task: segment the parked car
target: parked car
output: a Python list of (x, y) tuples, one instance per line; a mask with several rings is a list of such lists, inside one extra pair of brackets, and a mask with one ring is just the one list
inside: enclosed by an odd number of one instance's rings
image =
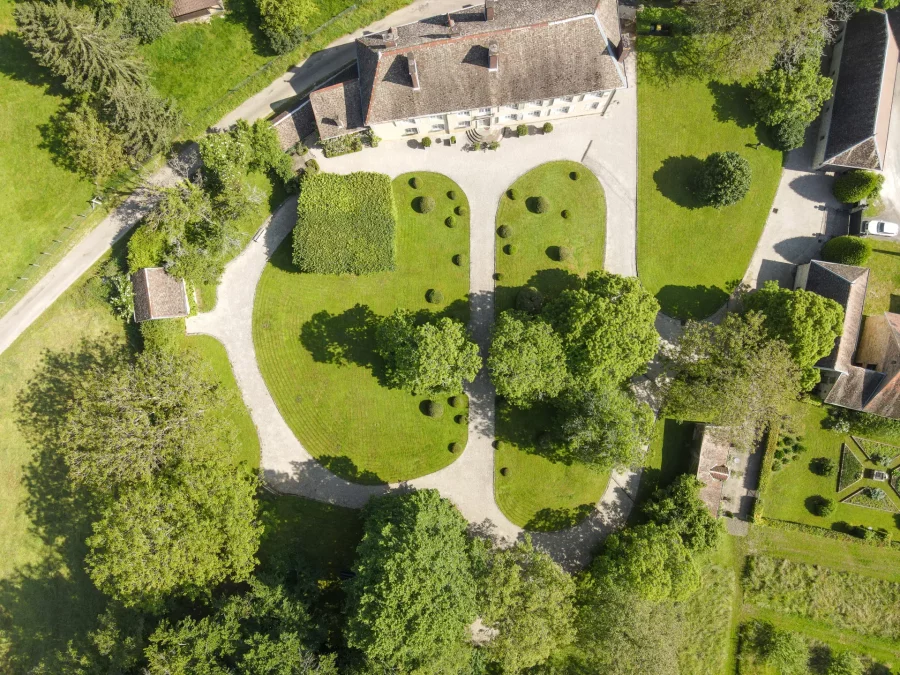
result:
[(864, 230), (867, 234), (885, 236), (894, 236), (900, 233), (900, 225), (892, 222), (880, 220), (872, 220), (864, 222)]

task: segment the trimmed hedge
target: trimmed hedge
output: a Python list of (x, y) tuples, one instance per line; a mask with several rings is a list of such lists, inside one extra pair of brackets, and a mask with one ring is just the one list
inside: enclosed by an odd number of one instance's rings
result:
[(561, 217), (565, 219), (569, 219), (571, 215), (570, 211), (568, 210), (563, 210), (561, 213)]
[(519, 194), (517, 190), (512, 188), (510, 188), (507, 192), (507, 197), (511, 200), (516, 200), (519, 198)]
[(553, 125), (549, 122), (545, 122), (542, 128), (542, 129), (544, 133), (551, 133), (554, 129)]
[(421, 182), (419, 178), (417, 177), (412, 177), (409, 181), (409, 185), (414, 189), (419, 189), (421, 186)]
[(458, 454), (462, 452), (463, 448), (461, 444), (457, 442), (452, 442), (449, 447), (449, 451), (454, 454)]
[(460, 206), (455, 207), (454, 212), (456, 215), (461, 216), (466, 216), (468, 212), (466, 207), (462, 205), (458, 205)]
[(457, 266), (462, 266), (465, 262), (465, 258), (464, 254), (455, 254), (452, 259), (453, 264)]
[(888, 547), (900, 550), (900, 541), (893, 541), (889, 539), (871, 538), (865, 538), (831, 529), (764, 517), (760, 517), (755, 523), (763, 526), (786, 531), (802, 532), (806, 534), (847, 542), (862, 543), (882, 548)]
[(517, 247), (513, 244), (507, 244), (503, 249), (506, 254), (509, 255), (514, 255), (517, 251)]
[(447, 191), (447, 195), (448, 199), (452, 200), (456, 200), (457, 198), (457, 193), (453, 190)]
[(454, 420), (457, 424), (464, 425), (468, 424), (468, 413), (463, 413), (455, 416)]
[(298, 201), (298, 222), (293, 235), (293, 262), (304, 272), (326, 274), (368, 274), (395, 269), (395, 232), (396, 218), (390, 177), (383, 174), (358, 172), (347, 175), (320, 173), (306, 176)]
[(502, 238), (509, 238), (513, 232), (511, 227), (507, 225), (501, 225), (497, 231), (498, 236)]
[(827, 261), (847, 265), (859, 266), (864, 265), (871, 255), (872, 245), (867, 239), (847, 235), (833, 238), (826, 242), (822, 250), (822, 257)]
[(854, 204), (873, 196), (877, 196), (883, 185), (885, 179), (883, 175), (871, 171), (861, 170), (850, 170), (835, 180), (833, 187), (833, 194), (839, 201), (849, 204)]
[(751, 521), (754, 523), (760, 522), (763, 518), (763, 496), (771, 478), (772, 468), (780, 437), (780, 427), (771, 423), (768, 429), (764, 454), (761, 461), (761, 467), (757, 491), (757, 497), (753, 505), (751, 516)]

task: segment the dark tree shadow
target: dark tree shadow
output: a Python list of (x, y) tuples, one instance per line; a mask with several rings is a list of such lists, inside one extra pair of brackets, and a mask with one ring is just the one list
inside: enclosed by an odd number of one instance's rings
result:
[(707, 85), (714, 99), (713, 111), (718, 122), (733, 122), (742, 128), (748, 128), (756, 125), (756, 120), (750, 108), (747, 88), (737, 83), (726, 83), (711, 81)]
[(804, 505), (808, 512), (813, 515), (819, 515), (822, 506), (827, 500), (826, 498), (820, 495), (808, 496), (804, 501)]
[(339, 476), (357, 483), (373, 485), (380, 484), (386, 484), (387, 481), (380, 478), (376, 473), (366, 470), (360, 470), (352, 459), (346, 456), (330, 456), (326, 455), (317, 457), (317, 461), (326, 469)]
[(692, 209), (701, 208), (704, 204), (694, 195), (693, 184), (697, 175), (703, 164), (700, 158), (692, 156), (673, 156), (664, 160), (659, 169), (653, 175), (658, 191), (665, 197), (683, 208)]
[(372, 369), (381, 361), (374, 352), (375, 332), (379, 318), (368, 306), (358, 304), (338, 315), (323, 310), (316, 313), (301, 328), (300, 341), (316, 362), (343, 365), (351, 363)]
[(727, 302), (728, 294), (720, 288), (699, 285), (691, 287), (684, 286), (666, 285), (656, 295), (662, 310), (666, 315), (676, 318), (685, 319), (704, 319), (713, 314)]
[(566, 529), (574, 526), (587, 517), (594, 511), (594, 504), (584, 504), (574, 508), (544, 508), (537, 512), (525, 525), (525, 530), (541, 532), (551, 532)]
[(283, 271), (295, 274), (300, 274), (304, 272), (292, 261), (293, 241), (293, 237), (290, 233), (278, 246), (270, 259), (270, 263), (276, 268)]
[(832, 658), (832, 652), (831, 647), (823, 643), (816, 643), (811, 646), (808, 663), (809, 670), (816, 675), (824, 675), (828, 672)]
[(34, 59), (18, 33), (11, 30), (0, 34), (0, 71), (12, 79), (22, 81), (34, 86), (48, 87), (48, 92), (57, 95), (65, 93), (61, 80), (53, 77), (48, 69), (41, 66)]

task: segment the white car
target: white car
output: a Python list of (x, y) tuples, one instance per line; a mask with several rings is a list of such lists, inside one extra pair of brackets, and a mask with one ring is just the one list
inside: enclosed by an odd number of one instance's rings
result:
[(865, 222), (865, 231), (867, 234), (884, 236), (894, 236), (900, 233), (900, 225), (888, 221), (874, 220)]

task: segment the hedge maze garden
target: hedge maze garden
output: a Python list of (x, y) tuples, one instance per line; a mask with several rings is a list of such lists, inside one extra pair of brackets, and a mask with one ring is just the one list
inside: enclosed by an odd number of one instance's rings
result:
[[(300, 218), (293, 246), (287, 240), (274, 255), (260, 280), (254, 310), (254, 340), (261, 372), (285, 420), (306, 449), (328, 469), (349, 480), (366, 483), (394, 482), (427, 474), (451, 463), (466, 444), (465, 407), (453, 408), (448, 395), (416, 395), (388, 386), (384, 361), (376, 352), (375, 329), (382, 319), (400, 308), (411, 311), (418, 322), (445, 316), (467, 323), (469, 312), (469, 225), (467, 197), (454, 182), (442, 175), (422, 172), (391, 179), (380, 174), (360, 173), (343, 176), (321, 173), (305, 180), (299, 201)], [(419, 208), (425, 196), (430, 208)], [(445, 414), (433, 414), (440, 407)]]

